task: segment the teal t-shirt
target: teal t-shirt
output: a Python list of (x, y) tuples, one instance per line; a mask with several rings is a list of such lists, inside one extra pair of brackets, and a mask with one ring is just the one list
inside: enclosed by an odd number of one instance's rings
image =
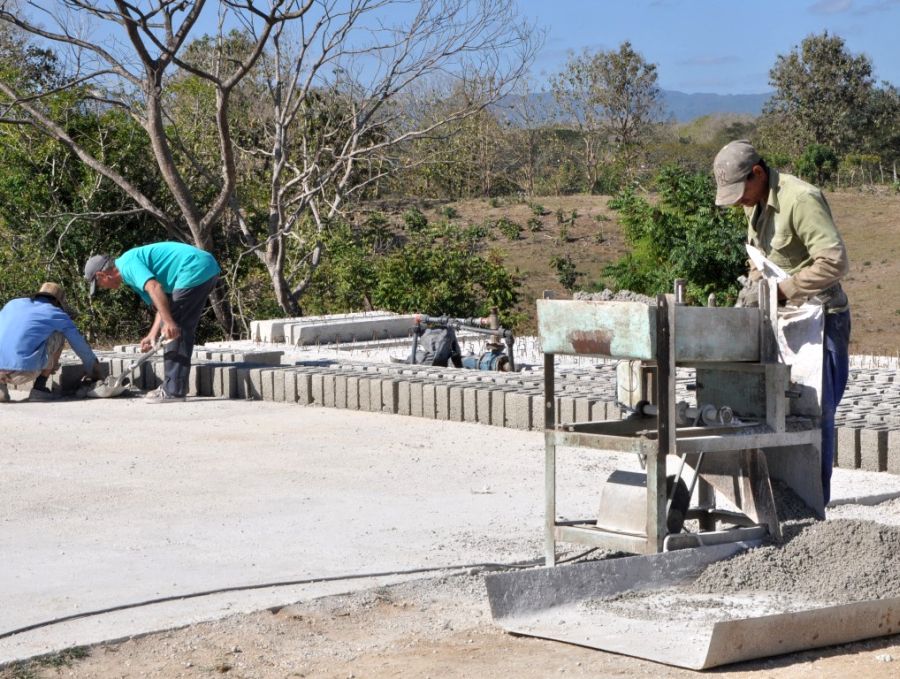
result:
[(161, 242), (128, 250), (115, 261), (124, 283), (136, 291), (147, 305), (152, 305), (152, 300), (143, 288), (150, 278), (157, 279), (167, 294), (171, 294), (176, 290), (192, 288), (209, 280), (221, 272), (219, 265), (210, 253), (190, 245), (176, 242)]

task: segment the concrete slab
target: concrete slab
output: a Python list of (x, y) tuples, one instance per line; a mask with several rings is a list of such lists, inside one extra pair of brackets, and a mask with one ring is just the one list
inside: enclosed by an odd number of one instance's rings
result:
[[(0, 634), (39, 622), (123, 604), (239, 585), (486, 561), (531, 559), (541, 552), (542, 438), (536, 433), (405, 417), (401, 427), (391, 415), (253, 401), (195, 399), (167, 407), (163, 426), (158, 411), (136, 399), (123, 399), (4, 404), (0, 409), (0, 429), (9, 433), (0, 452), (0, 539), (4, 565), (0, 575)], [(144, 607), (50, 627), (0, 640), (0, 663), (60, 648), (128, 635), (367, 585), (363, 580), (330, 585), (236, 593)]]
[[(412, 418), (398, 420), (390, 415), (251, 401), (196, 399), (167, 407), (163, 425), (158, 410), (136, 399), (3, 404), (0, 408), (0, 430), (7, 433), (0, 453), (0, 552), (4, 555), (0, 578), (0, 634), (78, 613), (229, 587), (491, 561), (514, 561), (534, 558), (542, 552), (543, 498), (543, 437), (539, 432)], [(57, 624), (0, 639), (0, 663), (37, 654), (363, 587), (385, 581), (365, 578), (185, 599)], [(633, 455), (600, 454), (584, 449), (565, 449), (559, 469), (560, 515), (585, 516), (596, 507), (596, 479), (616, 468), (636, 464)], [(900, 476), (837, 469), (833, 481), (834, 501), (900, 490)]]

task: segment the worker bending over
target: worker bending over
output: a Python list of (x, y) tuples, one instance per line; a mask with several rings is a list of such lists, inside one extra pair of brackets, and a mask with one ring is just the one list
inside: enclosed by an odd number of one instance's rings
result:
[(85, 264), (84, 275), (93, 296), (96, 288), (117, 289), (124, 283), (138, 294), (144, 302), (155, 308), (156, 314), (149, 333), (141, 341), (141, 349), (145, 352), (149, 350), (161, 333), (168, 342), (164, 354), (165, 379), (162, 386), (144, 396), (147, 403), (167, 403), (184, 401), (189, 383), (189, 377), (196, 330), (207, 300), (218, 279), (221, 269), (212, 255), (205, 251), (183, 243), (161, 242), (128, 250), (116, 259), (104, 254), (92, 256)]

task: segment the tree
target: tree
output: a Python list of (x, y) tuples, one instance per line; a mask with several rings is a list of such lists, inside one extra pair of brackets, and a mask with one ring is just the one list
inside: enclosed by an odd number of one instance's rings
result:
[(839, 156), (858, 148), (868, 124), (869, 104), (873, 87), (872, 64), (866, 55), (855, 56), (847, 50), (843, 39), (827, 32), (820, 35), (810, 35), (787, 55), (779, 55), (769, 75), (769, 80), (775, 91), (764, 110), (764, 115), (790, 120), (796, 132), (792, 142), (792, 155), (797, 155), (808, 145), (813, 143), (832, 148)]
[[(528, 68), (540, 37), (517, 18), (514, 0), (421, 0), (409, 15), (399, 20), (390, 10), (403, 10), (406, 4), (392, 0), (319, 0), (312, 20), (293, 31), (287, 23), (273, 31), (271, 50), (261, 62), (268, 105), (261, 143), (245, 150), (265, 179), (267, 202), (265, 211), (255, 215), (240, 205), (233, 212), (248, 249), (266, 266), (279, 304), (285, 312), (294, 314), (322, 259), (326, 235), (353, 202), (375, 192), (380, 182), (403, 169), (424, 166), (432, 157), (408, 153), (410, 144), (423, 139), (450, 141), (457, 126), (492, 124), (486, 108), (506, 94)], [(483, 186), (490, 186), (490, 153), (485, 154)], [(299, 233), (295, 227), (303, 220), (311, 220), (315, 230)]]
[[(255, 38), (249, 50), (240, 59), (225, 59), (221, 52), (206, 66), (183, 60), (183, 51), (206, 6), (205, 0), (175, 3), (168, 0), (152, 0), (138, 4), (115, 0), (57, 0), (49, 7), (28, 3), (29, 12), (22, 12), (8, 0), (0, 4), (0, 22), (14, 26), (57, 48), (57, 56), (67, 51), (74, 56), (63, 67), (64, 78), (55, 91), (71, 92), (79, 105), (118, 108), (138, 121), (148, 140), (155, 161), (173, 202), (167, 205), (146, 195), (139, 187), (134, 176), (111, 167), (65, 131), (61, 113), (47, 106), (47, 92), (23, 89), (20, 84), (0, 77), (0, 94), (6, 108), (72, 151), (85, 165), (114, 183), (130, 200), (164, 226), (170, 237), (193, 241), (200, 248), (215, 251), (214, 229), (235, 197), (236, 168), (229, 107), (233, 92), (259, 59), (275, 27), (308, 14), (315, 0), (274, 0), (264, 9), (252, 0), (238, 0), (218, 5), (220, 36), (226, 23), (233, 21), (245, 24)], [(170, 73), (179, 68), (209, 83), (215, 94), (214, 124), (219, 151), (210, 200), (201, 203), (186, 178), (186, 169), (176, 162), (177, 130), (167, 125), (165, 106)], [(231, 312), (220, 294), (213, 293), (214, 311), (226, 332), (232, 332)], [(97, 26), (104, 37), (88, 32)], [(54, 25), (47, 29), (37, 16)]]
[(610, 207), (619, 211), (625, 238), (633, 250), (603, 271), (610, 287), (651, 295), (670, 291), (674, 278), (684, 278), (688, 281), (687, 294), (695, 302), (705, 303), (709, 293), (716, 293), (722, 302), (733, 301), (738, 289), (737, 278), (745, 269), (746, 252), (743, 246), (746, 230), (743, 212), (737, 209), (722, 210), (714, 206), (714, 187), (709, 172), (692, 174), (671, 165), (659, 171), (656, 180), (660, 198), (658, 205), (652, 205), (629, 188), (610, 201)]
[(657, 85), (656, 65), (648, 63), (626, 40), (617, 50), (592, 54), (586, 50), (579, 56), (571, 55), (563, 71), (552, 78), (552, 91), (566, 120), (575, 124), (583, 139), (583, 162), (590, 190), (594, 190), (603, 158), (620, 164), (628, 176), (633, 174), (640, 150), (647, 144), (649, 133), (661, 116), (660, 91)]

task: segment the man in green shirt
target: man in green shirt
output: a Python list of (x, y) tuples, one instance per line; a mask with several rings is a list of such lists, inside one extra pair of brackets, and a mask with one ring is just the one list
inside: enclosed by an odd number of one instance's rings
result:
[(92, 256), (85, 264), (84, 275), (93, 295), (96, 288), (117, 289), (124, 283), (157, 311), (150, 332), (141, 341), (142, 351), (148, 351), (161, 333), (168, 341), (164, 355), (166, 377), (163, 384), (144, 398), (151, 403), (163, 403), (184, 401), (188, 386), (195, 333), (207, 299), (218, 279), (220, 268), (213, 256), (205, 251), (183, 243), (161, 242), (128, 250), (116, 259), (104, 254)]
[[(716, 204), (720, 206), (742, 205), (748, 222), (748, 241), (759, 249), (775, 264), (782, 268), (790, 277), (778, 284), (778, 299), (798, 306), (808, 301), (820, 302), (825, 309), (822, 405), (822, 483), (825, 504), (830, 500), (830, 480), (833, 466), (835, 442), (834, 421), (836, 409), (843, 395), (849, 372), (849, 338), (851, 325), (848, 300), (839, 282), (849, 270), (849, 261), (844, 243), (834, 224), (830, 208), (821, 190), (794, 176), (771, 169), (747, 140), (736, 140), (719, 150), (714, 162), (714, 173), (717, 185)], [(755, 282), (762, 274), (751, 265), (750, 278)]]

